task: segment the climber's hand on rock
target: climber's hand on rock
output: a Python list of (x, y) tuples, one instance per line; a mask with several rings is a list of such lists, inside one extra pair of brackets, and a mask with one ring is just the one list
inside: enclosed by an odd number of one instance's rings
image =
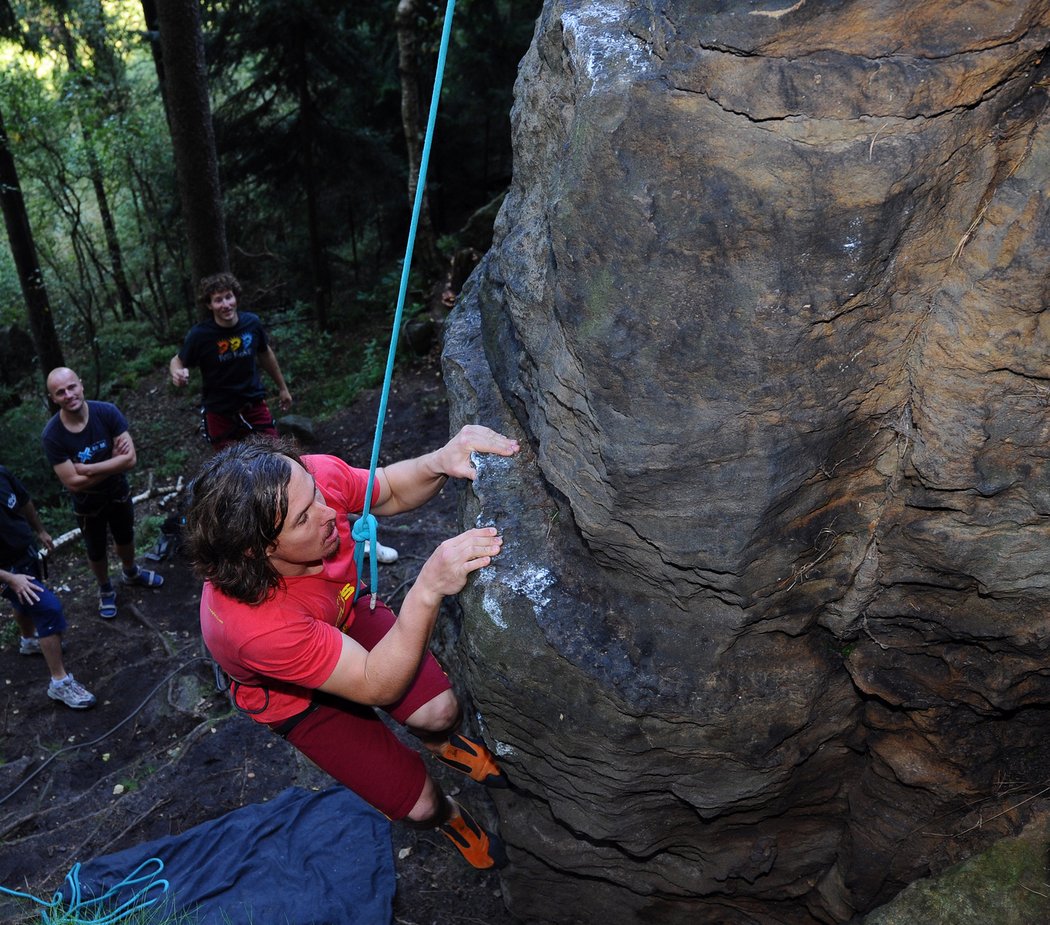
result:
[(415, 583), (414, 591), (424, 596), (431, 605), (437, 606), (443, 597), (456, 594), (463, 589), (468, 577), (471, 573), (488, 565), (501, 550), (503, 541), (495, 527), (483, 527), (469, 530), (442, 543), (426, 561)]
[(465, 426), (438, 452), (440, 469), (447, 476), (474, 480), (477, 474), (471, 460), (472, 453), (489, 453), (509, 457), (520, 451), (519, 441), (507, 437), (485, 426), (472, 424)]

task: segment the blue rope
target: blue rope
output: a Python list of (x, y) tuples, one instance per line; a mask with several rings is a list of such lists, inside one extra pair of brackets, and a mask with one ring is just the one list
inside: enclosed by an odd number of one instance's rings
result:
[[(114, 925), (156, 904), (161, 899), (160, 895), (146, 898), (150, 891), (159, 888), (161, 894), (166, 893), (170, 885), (166, 879), (156, 879), (165, 866), (159, 858), (153, 857), (142, 863), (130, 874), (99, 897), (88, 899), (83, 898), (79, 879), (80, 863), (75, 864), (65, 879), (69, 894), (68, 905), (64, 899), (62, 891), (57, 891), (49, 902), (36, 897), (0, 886), (0, 892), (15, 897), (32, 901), (41, 907), (41, 925)], [(135, 891), (129, 898), (112, 909), (104, 908), (123, 890), (142, 883), (146, 884)]]
[(448, 0), (445, 15), (426, 133), (421, 158), (411, 221), (402, 269), (398, 299), (394, 319), (371, 457), (369, 475), (362, 514), (353, 525), (352, 534), (355, 544), (354, 556), (358, 579), (354, 595), (355, 603), (360, 594), (365, 554), (365, 542), (368, 542), (369, 569), (371, 595), (370, 608), (375, 609), (378, 583), (378, 545), (376, 533), (376, 518), (370, 513), (373, 489), (392, 377), (398, 339), (410, 274), (411, 262), (422, 204), (428, 166), (455, 4), (455, 0)]

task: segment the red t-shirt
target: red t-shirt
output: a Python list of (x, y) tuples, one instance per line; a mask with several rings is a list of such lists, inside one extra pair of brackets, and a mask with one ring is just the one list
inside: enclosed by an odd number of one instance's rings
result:
[[(255, 606), (235, 601), (206, 582), (203, 587), (200, 613), (203, 638), (213, 658), (235, 682), (236, 704), (260, 723), (276, 723), (302, 712), (310, 703), (312, 691), (329, 678), (336, 665), (342, 649), (341, 633), (353, 620), (352, 602), (357, 579), (349, 514), (358, 514), (363, 509), (369, 471), (356, 469), (334, 456), (310, 455), (302, 459), (328, 505), (336, 509), (340, 546), (337, 557), (323, 563), (323, 572), (311, 575), (283, 578), (274, 596)], [(379, 496), (378, 480), (373, 487), (373, 500)]]

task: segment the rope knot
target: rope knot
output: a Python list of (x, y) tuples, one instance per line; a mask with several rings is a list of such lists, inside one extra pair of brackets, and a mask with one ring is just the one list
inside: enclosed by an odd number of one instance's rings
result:
[(370, 609), (374, 610), (376, 603), (376, 590), (378, 586), (378, 559), (377, 522), (375, 517), (370, 513), (365, 513), (354, 522), (351, 531), (351, 535), (355, 542), (354, 559), (357, 575), (357, 586), (354, 593), (354, 602), (360, 595), (366, 550), (369, 558), (369, 578), (372, 591), (370, 603)]

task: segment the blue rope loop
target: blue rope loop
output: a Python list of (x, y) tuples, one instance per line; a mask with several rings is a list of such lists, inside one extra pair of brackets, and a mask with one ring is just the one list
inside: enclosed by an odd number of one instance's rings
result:
[[(0, 886), (0, 893), (32, 901), (41, 907), (41, 925), (114, 925), (140, 913), (159, 902), (170, 886), (169, 880), (157, 878), (164, 868), (163, 862), (155, 857), (143, 862), (130, 874), (100, 896), (88, 899), (83, 898), (79, 875), (81, 864), (77, 862), (66, 876), (65, 881), (69, 896), (68, 904), (64, 899), (62, 890), (56, 892), (49, 902), (36, 897)], [(135, 887), (139, 884), (145, 884), (123, 902), (113, 908), (105, 908), (125, 889)], [(147, 898), (149, 893), (158, 889), (160, 894)]]
[(359, 595), (362, 583), (361, 578), (363, 571), (365, 552), (365, 541), (369, 543), (369, 552), (370, 568), (369, 575), (371, 592), (370, 609), (374, 610), (376, 603), (376, 589), (378, 585), (377, 521), (370, 512), (361, 517), (353, 524), (351, 533), (355, 543), (354, 558), (357, 575), (357, 586), (354, 592), (355, 602)]
[[(372, 496), (392, 378), (398, 340), (409, 281), (412, 257), (421, 211), (429, 161), (456, 0), (448, 0), (446, 8), (426, 132), (422, 151), (412, 214), (390, 342), (372, 450), (367, 488), (361, 517), (354, 523), (352, 534), (358, 545), (354, 553), (359, 578), (354, 594), (355, 603), (360, 593), (363, 556), (359, 535), (370, 540), (369, 553), (371, 565), (371, 606), (374, 610), (378, 583), (377, 576), (378, 546), (375, 533), (374, 518), (370, 512)], [(359, 528), (361, 522), (371, 520), (370, 532), (365, 536), (365, 527)], [(358, 560), (359, 551), (362, 558)]]

